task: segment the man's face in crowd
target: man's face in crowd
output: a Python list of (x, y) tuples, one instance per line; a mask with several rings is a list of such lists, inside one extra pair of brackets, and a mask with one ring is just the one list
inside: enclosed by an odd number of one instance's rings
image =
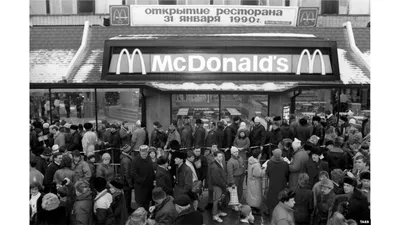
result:
[(325, 195), (329, 194), (329, 193), (331, 190), (331, 188), (326, 186), (321, 186), (321, 193), (322, 191), (323, 195)]
[(194, 162), (195, 157), (193, 155), (192, 157), (188, 157), (187, 160), (190, 162)]
[(36, 186), (35, 188), (31, 188), (30, 191), (32, 196), (36, 196), (39, 192), (38, 188)]
[(238, 157), (239, 153), (236, 149), (235, 151), (232, 152), (232, 155), (236, 157)]
[(58, 155), (58, 156), (54, 158), (54, 161), (58, 164), (60, 164), (62, 160), (62, 155)]
[(200, 156), (201, 152), (201, 149), (199, 148), (195, 149), (194, 149), (193, 153), (194, 153), (196, 157)]
[(361, 159), (359, 159), (355, 161), (355, 166), (357, 170), (361, 170), (365, 169), (366, 165), (366, 163)]
[(143, 158), (141, 159), (146, 159), (148, 155), (148, 151), (140, 151), (140, 156)]
[(102, 163), (106, 165), (110, 164), (110, 160), (112, 160), (108, 157), (104, 158), (102, 162), (104, 162)]
[(92, 157), (92, 159), (91, 157), (89, 161), (93, 163), (95, 162), (95, 157)]
[(291, 208), (293, 208), (295, 204), (294, 198), (290, 198), (292, 199), (288, 199), (290, 200), (284, 203), (289, 206)]
[(370, 180), (366, 179), (362, 179), (361, 181), (362, 185), (363, 188), (368, 189), (370, 188)]
[(174, 160), (176, 165), (178, 165), (182, 163), (183, 161), (183, 160), (179, 158), (175, 158)]
[(323, 175), (319, 177), (319, 181), (321, 181), (325, 179), (326, 179), (328, 178), (324, 175)]
[(343, 188), (344, 186), (344, 192), (347, 194), (353, 192), (354, 188), (353, 186), (346, 183), (345, 182)]
[(123, 124), (123, 127), (128, 130), (128, 123), (124, 123), (126, 124)]
[(318, 162), (319, 160), (319, 155), (315, 154), (312, 154), (312, 159), (314, 162)]
[(216, 159), (220, 164), (223, 160), (223, 155), (224, 154), (220, 153), (216, 156)]
[(79, 162), (81, 158), (80, 156), (74, 156), (73, 159), (75, 164)]
[(211, 150), (213, 154), (215, 152), (219, 150), (218, 149), (217, 145), (212, 145), (212, 149)]

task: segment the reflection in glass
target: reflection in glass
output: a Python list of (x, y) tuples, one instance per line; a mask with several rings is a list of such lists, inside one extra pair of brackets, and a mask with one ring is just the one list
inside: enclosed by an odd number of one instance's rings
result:
[(47, 89), (31, 89), (30, 92), (30, 119), (33, 119), (45, 117), (50, 118), (50, 107), (49, 94), (49, 90)]
[(182, 127), (187, 120), (194, 128), (196, 118), (197, 119), (201, 119), (203, 122), (205, 130), (209, 130), (212, 122), (217, 122), (219, 119), (219, 99), (217, 94), (172, 94), (172, 119), (178, 121), (178, 127)]
[(221, 95), (221, 119), (224, 119), (230, 124), (234, 116), (239, 116), (246, 124), (250, 123), (252, 117), (259, 116), (263, 118), (268, 116), (268, 95)]

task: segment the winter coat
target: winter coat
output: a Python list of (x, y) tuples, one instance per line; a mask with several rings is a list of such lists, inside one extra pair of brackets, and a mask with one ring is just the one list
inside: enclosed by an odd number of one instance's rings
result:
[(155, 178), (156, 176), (156, 187), (160, 187), (165, 191), (167, 195), (173, 195), (173, 181), (171, 176), (170, 171), (159, 166), (157, 168)]
[(132, 146), (131, 145), (131, 140), (132, 134), (127, 132), (129, 131), (123, 127), (121, 127), (120, 131), (119, 129), (119, 134), (121, 146), (122, 147), (126, 145)]
[(206, 130), (205, 130), (203, 126), (198, 126), (195, 130), (195, 132), (193, 136), (194, 143), (193, 146), (205, 147)]
[(185, 125), (181, 133), (181, 147), (188, 148), (192, 147), (193, 145), (192, 127), (189, 125)]
[[(212, 172), (211, 168), (215, 160), (215, 159), (212, 153), (211, 153), (206, 156), (206, 157), (208, 165), (208, 173), (207, 178), (205, 183), (205, 187), (209, 189), (210, 190), (214, 189), (213, 188), (211, 182), (211, 176)], [(224, 166), (225, 164), (226, 166), (226, 162), (224, 157), (222, 162)]]
[(46, 170), (44, 178), (44, 184), (45, 186), (49, 186), (53, 181), (54, 175), (58, 169), (59, 170), (61, 167), (54, 162), (50, 164)]
[(212, 147), (213, 144), (217, 144), (218, 143), (217, 140), (217, 134), (216, 130), (210, 130), (207, 134), (205, 142), (206, 147)]
[(74, 170), (76, 178), (75, 176), (75, 179), (76, 181), (81, 180), (85, 180), (88, 182), (90, 182), (90, 179), (92, 175), (91, 172), (90, 168), (87, 162), (83, 161), (83, 159), (82, 159), (77, 163), (79, 164), (72, 163), (72, 170)]
[(47, 161), (43, 158), (39, 156), (35, 156), (35, 157), (37, 161), (37, 163), (35, 167), (38, 171), (44, 175), (48, 166)]
[(256, 208), (260, 207), (262, 200), (262, 184), (263, 178), (265, 175), (265, 170), (262, 169), (259, 160), (251, 156), (248, 160), (248, 170), (247, 181), (246, 198), (247, 204), (252, 207), (256, 207)]
[(277, 130), (272, 130), (271, 133), (270, 140), (269, 138), (269, 143), (272, 143), (274, 145), (279, 145), (279, 144), (283, 139), (283, 138), (280, 128), (275, 129)]
[(174, 223), (174, 225), (202, 225), (204, 224), (203, 220), (203, 216), (202, 213), (196, 210), (195, 212), (191, 206), (190, 208), (179, 213)]
[(224, 129), (222, 128), (218, 128), (216, 131), (216, 141), (218, 148), (223, 148), (224, 144)]
[(253, 128), (250, 132), (249, 136), (250, 142), (250, 146), (260, 146), (265, 145), (266, 141), (266, 131), (264, 126), (260, 124), (261, 125), (255, 126)]
[(132, 158), (129, 154), (122, 152), (120, 156), (120, 160), (121, 172), (120, 170), (121, 177), (123, 181), (123, 189), (126, 190), (133, 188), (133, 181), (131, 173), (132, 169), (131, 167), (132, 165)]
[(70, 138), (68, 149), (68, 151), (69, 151), (73, 152), (71, 151), (77, 150), (82, 151), (83, 147), (82, 149), (82, 138), (80, 134), (77, 131), (73, 133)]
[(152, 146), (158, 148), (164, 148), (165, 145), (168, 137), (164, 131), (158, 129), (154, 129), (152, 133), (151, 132), (150, 142), (150, 146)]
[(319, 139), (319, 143), (323, 143), (324, 135), (325, 135), (324, 128), (319, 122), (317, 125), (313, 126), (313, 129), (312, 134), (317, 136), (321, 139)]
[(214, 161), (211, 165), (211, 169), (210, 173), (211, 177), (210, 182), (211, 180), (211, 186), (217, 186), (224, 190), (228, 187), (227, 178), (226, 166), (224, 163), (223, 167), (216, 161)]
[(250, 139), (248, 137), (242, 138), (244, 139), (237, 137), (236, 137), (234, 141), (233, 146), (238, 147), (236, 148), (241, 148), (246, 149), (250, 147)]
[(238, 156), (239, 157), (231, 156), (227, 163), (227, 181), (228, 185), (232, 185), (235, 184), (235, 179), (234, 177), (244, 176), (246, 171), (245, 170), (244, 160), (242, 157)]
[(335, 199), (335, 195), (333, 191), (331, 190), (327, 195), (323, 195), (322, 191), (317, 197), (317, 202), (314, 215), (314, 224), (317, 225), (326, 225), (327, 223), (329, 211), (329, 209), (332, 205)]
[(93, 204), (92, 193), (90, 190), (85, 193), (81, 195), (76, 197), (76, 200), (73, 206), (73, 210), (71, 214), (71, 225), (89, 225), (92, 220), (93, 210)]
[(306, 125), (304, 126), (300, 125), (296, 127), (295, 137), (302, 142), (301, 143), (301, 144), (305, 144), (309, 139), (312, 135), (312, 126)]
[(114, 179), (114, 171), (113, 166), (109, 165), (110, 164), (106, 165), (102, 163), (101, 163), (97, 165), (96, 173), (96, 177), (100, 177), (104, 178), (107, 182), (107, 183)]
[(292, 159), (293, 153), (294, 151), (292, 147), (291, 146), (288, 150), (284, 149), (282, 149), (282, 158), (286, 158), (285, 157), (290, 161)]
[(177, 170), (176, 175), (176, 180), (174, 190), (174, 198), (176, 198), (181, 195), (185, 195), (184, 194), (188, 195), (189, 191), (191, 191), (193, 184), (193, 173), (191, 169), (184, 163), (180, 166), (180, 167), (175, 170)]
[(57, 132), (54, 137), (54, 144), (56, 144), (60, 147), (65, 146), (66, 142), (65, 139), (65, 135), (61, 132)]
[(97, 142), (97, 137), (96, 133), (95, 133), (91, 131), (88, 131), (84, 133), (82, 140), (82, 145), (83, 151), (85, 154), (86, 156), (88, 153), (88, 147), (92, 145), (95, 146)]
[(350, 162), (351, 164), (351, 158), (350, 160), (346, 152), (342, 149), (337, 147), (334, 147), (328, 151), (326, 155), (326, 161), (328, 162), (329, 168), (331, 171), (335, 169), (339, 169), (344, 170), (349, 167)]
[(125, 197), (123, 193), (124, 192), (117, 192), (113, 194), (112, 193), (113, 198), (112, 202), (110, 206), (113, 212), (115, 220), (116, 220), (116, 225), (125, 225), (126, 222), (128, 218), (128, 212), (126, 206)]
[[(200, 157), (195, 157), (194, 162), (194, 166), (198, 175), (198, 179), (201, 180), (202, 180), (206, 179), (208, 171), (208, 165), (207, 158), (203, 155), (198, 156)], [(197, 167), (198, 165), (199, 167), (199, 168)]]
[(267, 194), (266, 199), (266, 201), (268, 209), (272, 211), (279, 202), (278, 197), (279, 192), (286, 188), (289, 177), (289, 164), (281, 159), (277, 159), (273, 157), (268, 161), (267, 165), (266, 174), (269, 180), (269, 185)]
[(176, 130), (173, 131), (168, 133), (167, 143), (166, 144), (167, 148), (169, 148), (169, 145), (172, 140), (175, 140), (179, 142), (180, 145), (181, 141), (181, 140), (179, 132)]
[(224, 131), (224, 143), (223, 147), (226, 148), (230, 148), (233, 144), (233, 142), (236, 136), (238, 128), (238, 125), (236, 123), (232, 123), (231, 125), (227, 127)]
[(135, 198), (137, 203), (140, 204), (149, 202), (151, 199), (151, 192), (153, 188), (153, 183), (155, 176), (155, 174), (153, 170), (153, 166), (149, 156), (145, 159), (144, 159), (140, 156), (133, 158), (131, 169), (132, 169), (131, 175), (134, 180)]
[(272, 215), (271, 221), (271, 225), (295, 225), (295, 222), (293, 214), (294, 214), (293, 209), (281, 202), (279, 202), (277, 206), (274, 209)]
[(94, 198), (94, 203), (93, 210), (95, 214), (96, 225), (117, 225), (111, 206), (113, 199), (111, 194), (106, 191), (108, 190), (103, 190), (102, 192), (98, 193), (95, 199)]
[(307, 152), (303, 149), (302, 148), (294, 152), (292, 160), (289, 166), (290, 175), (289, 176), (289, 188), (293, 190), (295, 190), (297, 186), (298, 179), (300, 174), (304, 172), (306, 164), (309, 159)]
[(50, 207), (57, 207), (54, 209), (46, 207), (43, 208), (43, 199), (44, 195), (40, 196), (37, 202), (37, 218), (36, 225), (67, 225), (66, 209), (65, 207), (55, 203)]
[(313, 212), (314, 208), (313, 199), (313, 195), (312, 191), (306, 188), (299, 188), (295, 190), (295, 194), (296, 194), (294, 199), (295, 203), (294, 208), (294, 214), (295, 220), (298, 225), (304, 224), (305, 225), (309, 225), (311, 221), (311, 217), (310, 217)]
[(134, 130), (132, 134), (131, 143), (132, 149), (135, 150), (139, 150), (139, 147), (145, 143), (146, 139), (146, 132), (143, 128), (139, 128), (135, 130)]
[(167, 195), (167, 196), (160, 204), (156, 205), (154, 209), (155, 219), (156, 223), (161, 225), (172, 225), (174, 222), (178, 214), (175, 208), (175, 206), (173, 202), (174, 198), (171, 196)]
[(282, 139), (286, 139), (286, 138), (294, 140), (292, 139), (294, 139), (294, 135), (289, 125), (281, 125), (280, 130), (282, 135)]
[(309, 188), (311, 189), (319, 180), (319, 176), (318, 176), (320, 171), (326, 171), (329, 175), (329, 168), (328, 163), (322, 160), (317, 161), (319, 162), (314, 162), (311, 157), (310, 157), (306, 164), (305, 168), (305, 172), (309, 177)]
[(109, 146), (115, 148), (120, 148), (120, 138), (118, 130), (117, 132), (116, 130), (113, 134), (111, 131), (111, 139), (109, 143)]
[(43, 185), (43, 183), (44, 177), (42, 173), (35, 168), (30, 168), (30, 184), (35, 183), (33, 182), (37, 182), (41, 185)]
[(355, 220), (358, 224), (362, 224), (361, 221), (370, 221), (370, 213), (369, 204), (367, 199), (362, 193), (359, 189), (355, 188), (354, 191), (350, 197), (348, 201), (349, 202), (348, 207), (347, 216), (346, 214), (346, 219), (351, 219)]

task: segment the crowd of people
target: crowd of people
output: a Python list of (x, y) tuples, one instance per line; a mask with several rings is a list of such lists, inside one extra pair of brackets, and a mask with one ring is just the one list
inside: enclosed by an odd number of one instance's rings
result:
[[(96, 129), (89, 123), (75, 125), (58, 120), (50, 122), (45, 118), (31, 120), (30, 141), (30, 206), (31, 224), (201, 224), (205, 224), (203, 212), (210, 209), (213, 219), (217, 224), (223, 222), (228, 210), (236, 211), (240, 223), (254, 223), (256, 215), (274, 225), (295, 224), (329, 225), (350, 224), (370, 224), (370, 172), (369, 153), (370, 139), (368, 118), (359, 125), (354, 117), (348, 116), (337, 117), (329, 112), (324, 117), (300, 118), (297, 122), (293, 115), (289, 121), (284, 121), (278, 116), (264, 125), (259, 117), (252, 118), (250, 124), (243, 123), (240, 117), (235, 116), (230, 124), (223, 120), (212, 123), (210, 130), (204, 129), (202, 120), (196, 119), (196, 124), (193, 128), (186, 117), (182, 127), (178, 127), (176, 121), (172, 121), (167, 130), (157, 121), (153, 123), (153, 129), (150, 135), (138, 120), (134, 129), (129, 129), (127, 122), (110, 124), (105, 120)], [(201, 204), (200, 200), (208, 195), (207, 204)]]

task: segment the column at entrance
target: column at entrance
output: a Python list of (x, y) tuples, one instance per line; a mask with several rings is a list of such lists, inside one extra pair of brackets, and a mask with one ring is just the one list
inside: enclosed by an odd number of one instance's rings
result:
[(163, 125), (163, 129), (164, 131), (168, 129), (170, 121), (170, 115), (171, 109), (170, 107), (171, 103), (170, 94), (166, 94), (161, 92), (157, 92), (146, 88), (144, 88), (143, 93), (146, 98), (146, 103), (145, 101), (146, 107), (146, 127), (150, 137), (153, 127), (153, 122), (158, 121)]

